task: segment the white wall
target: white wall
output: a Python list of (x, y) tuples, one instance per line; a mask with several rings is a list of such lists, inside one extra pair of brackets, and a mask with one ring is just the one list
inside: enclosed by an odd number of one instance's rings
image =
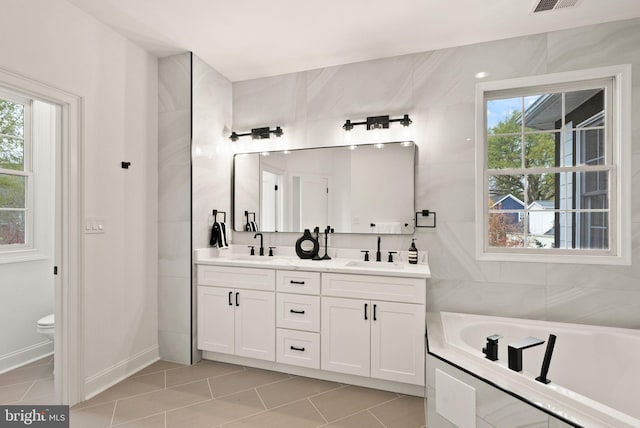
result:
[[(82, 282), (85, 392), (89, 395), (157, 356), (157, 64), (157, 59), (64, 0), (8, 0), (2, 4), (3, 23), (0, 27), (0, 66), (81, 96), (83, 100), (83, 165), (83, 204), (85, 217), (104, 217), (106, 226), (104, 235), (84, 235), (84, 275)], [(131, 161), (130, 170), (121, 169), (120, 161)]]
[[(233, 129), (242, 130), (265, 124), (282, 126), (285, 135), (278, 149), (408, 140), (417, 142), (419, 157), (416, 174), (416, 208), (437, 211), (437, 229), (418, 229), (415, 234), (417, 249), (429, 251), (432, 274), (427, 302), (429, 310), (445, 310), (625, 327), (640, 328), (640, 191), (640, 60), (640, 20), (636, 19), (435, 51), (332, 67), (233, 83)], [(633, 266), (614, 266), (489, 262), (477, 262), (474, 250), (474, 170), (475, 74), (484, 70), (494, 80), (625, 63), (633, 63), (633, 183), (632, 202)], [(372, 115), (387, 114), (396, 117), (409, 112), (414, 124), (405, 130), (394, 123), (388, 130), (368, 133), (361, 126), (346, 134), (341, 127), (345, 119), (360, 120)], [(331, 244), (339, 248), (375, 249), (375, 235), (332, 235)], [(382, 237), (382, 249), (409, 249), (411, 235)], [(300, 234), (277, 233), (265, 236), (266, 245), (292, 246)], [(248, 234), (235, 233), (233, 243), (244, 244), (252, 240)]]

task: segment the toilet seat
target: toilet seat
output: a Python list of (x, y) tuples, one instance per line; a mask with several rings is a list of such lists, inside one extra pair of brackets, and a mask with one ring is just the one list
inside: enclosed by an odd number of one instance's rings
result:
[(50, 314), (45, 316), (38, 320), (37, 325), (41, 328), (45, 328), (49, 327), (50, 328), (54, 327), (54, 314)]

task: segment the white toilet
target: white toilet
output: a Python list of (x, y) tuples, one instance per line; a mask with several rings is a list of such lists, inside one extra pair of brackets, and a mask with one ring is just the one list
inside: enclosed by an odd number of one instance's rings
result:
[(43, 335), (53, 342), (54, 338), (54, 313), (47, 315), (38, 320), (37, 325), (37, 332)]

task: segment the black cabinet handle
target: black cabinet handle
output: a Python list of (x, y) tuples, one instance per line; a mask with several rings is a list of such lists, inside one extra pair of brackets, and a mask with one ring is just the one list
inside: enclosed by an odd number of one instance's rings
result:
[(300, 311), (292, 309), (290, 309), (291, 314), (292, 313), (299, 314), (305, 314), (305, 311), (304, 310)]
[(236, 302), (236, 306), (239, 306), (239, 292), (236, 292), (236, 297), (235, 295)]
[(305, 281), (297, 281), (291, 280), (290, 282), (291, 284), (304, 285), (305, 283)]
[(233, 305), (232, 300), (232, 293), (234, 292), (230, 291), (228, 297), (228, 302), (229, 306), (232, 306)]
[(376, 315), (376, 309), (377, 305), (375, 303), (373, 306), (373, 320), (375, 321), (377, 320)]
[(367, 313), (368, 304), (365, 303), (364, 306), (364, 319), (367, 320), (368, 320)]
[(305, 348), (304, 347), (300, 348), (294, 346), (290, 346), (290, 349), (293, 350), (303, 352), (305, 351)]

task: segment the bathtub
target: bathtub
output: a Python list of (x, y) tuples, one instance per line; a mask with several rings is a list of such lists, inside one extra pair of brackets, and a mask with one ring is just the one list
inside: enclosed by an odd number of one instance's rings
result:
[[(521, 399), (550, 414), (577, 426), (592, 427), (640, 427), (640, 330), (613, 328), (443, 312), (427, 314), (428, 353), (461, 369)], [(548, 340), (549, 334), (555, 334), (557, 338), (548, 375), (551, 382), (546, 385), (534, 380), (540, 373), (546, 344), (523, 350), (523, 372), (514, 372), (507, 367), (507, 347), (509, 343), (530, 336)], [(487, 336), (498, 334), (503, 336), (499, 343), (499, 361), (488, 361), (482, 352)]]

